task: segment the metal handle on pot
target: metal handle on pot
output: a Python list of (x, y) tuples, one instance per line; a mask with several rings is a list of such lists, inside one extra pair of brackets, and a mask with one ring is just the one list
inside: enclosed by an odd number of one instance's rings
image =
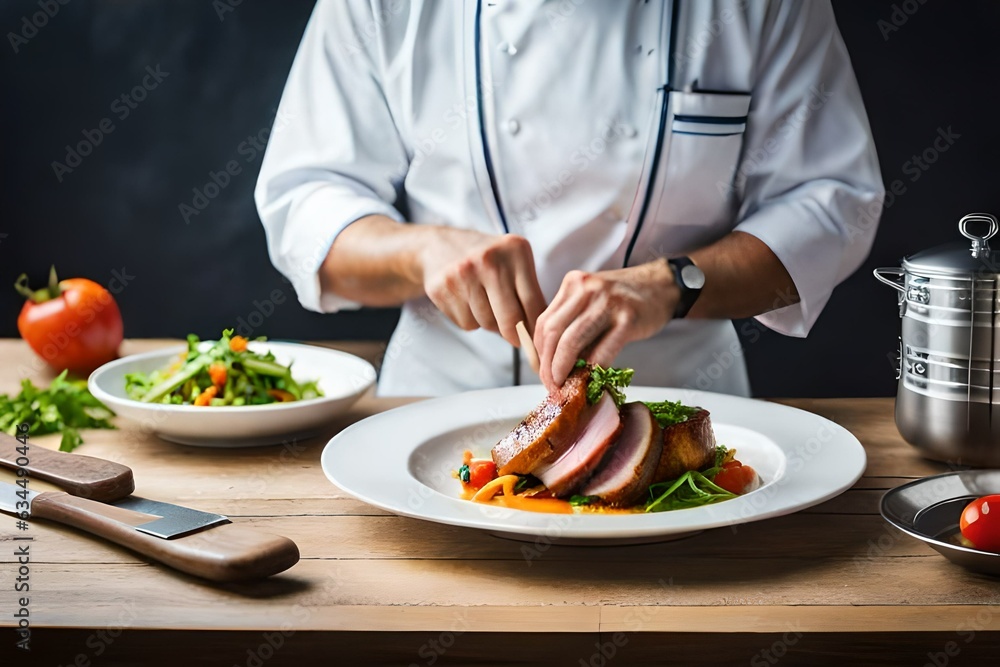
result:
[[(898, 297), (899, 315), (902, 319), (906, 311), (906, 294), (905, 273), (904, 269), (897, 267), (883, 267), (874, 269), (873, 274), (879, 281), (894, 288), (899, 292)], [(894, 279), (886, 276), (896, 276)]]
[[(893, 288), (902, 293), (905, 292), (904, 269), (897, 267), (885, 267), (874, 269), (873, 274), (879, 281)], [(896, 277), (896, 279), (889, 278), (887, 275)]]
[[(997, 218), (992, 215), (984, 213), (972, 213), (963, 217), (959, 222), (958, 226), (961, 234), (972, 241), (971, 253), (974, 258), (988, 258), (991, 251), (988, 242), (1000, 229)], [(967, 226), (969, 222), (984, 222), (988, 224), (988, 230), (985, 235), (978, 236), (968, 231)]]

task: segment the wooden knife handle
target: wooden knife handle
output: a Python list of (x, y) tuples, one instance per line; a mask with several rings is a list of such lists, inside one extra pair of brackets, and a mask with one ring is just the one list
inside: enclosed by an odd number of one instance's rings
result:
[(299, 560), (299, 552), (295, 543), (287, 538), (232, 524), (217, 526), (189, 535), (167, 540), (137, 531), (132, 526), (152, 521), (158, 517), (77, 497), (61, 492), (43, 492), (33, 498), (30, 512), (32, 517), (52, 520), (97, 535), (183, 572), (217, 582), (231, 582), (259, 579), (287, 570)]
[[(117, 463), (87, 456), (50, 450), (43, 447), (29, 445), (29, 465), (23, 467), (30, 472), (32, 477), (50, 482), (76, 496), (104, 502), (111, 502), (128, 496), (135, 490), (132, 469)], [(0, 466), (16, 469), (19, 455), (17, 448), (22, 445), (16, 438), (0, 432)]]

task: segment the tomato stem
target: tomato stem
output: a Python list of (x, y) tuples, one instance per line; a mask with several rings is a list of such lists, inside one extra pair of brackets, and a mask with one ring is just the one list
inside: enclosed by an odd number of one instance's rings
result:
[(54, 265), (51, 265), (50, 269), (48, 290), (50, 299), (58, 298), (61, 294), (61, 290), (55, 267)]
[(54, 265), (50, 268), (49, 285), (45, 288), (37, 290), (32, 290), (29, 285), (29, 279), (26, 273), (22, 273), (17, 279), (14, 285), (15, 290), (24, 297), (35, 303), (41, 303), (51, 300), (60, 296), (62, 292), (58, 279)]

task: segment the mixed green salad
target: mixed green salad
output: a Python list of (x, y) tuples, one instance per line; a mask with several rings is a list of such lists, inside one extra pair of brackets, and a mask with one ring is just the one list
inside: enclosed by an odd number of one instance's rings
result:
[(199, 337), (192, 334), (187, 337), (188, 349), (176, 362), (167, 368), (149, 373), (128, 373), (125, 377), (127, 394), (130, 398), (148, 403), (205, 406), (243, 406), (295, 401), (321, 397), (322, 392), (315, 381), (299, 382), (292, 377), (291, 367), (278, 363), (271, 351), (263, 354), (249, 350), (247, 339), (228, 329), (223, 331), (221, 338), (205, 350)]

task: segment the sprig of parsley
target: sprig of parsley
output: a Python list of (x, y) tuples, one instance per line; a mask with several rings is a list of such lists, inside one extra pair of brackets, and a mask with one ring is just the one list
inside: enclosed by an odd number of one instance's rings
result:
[[(604, 368), (599, 365), (595, 364), (590, 367), (590, 378), (587, 388), (587, 399), (589, 404), (596, 404), (600, 399), (603, 392), (607, 391), (612, 397), (617, 407), (621, 407), (626, 399), (623, 389), (629, 385), (634, 375), (634, 370), (629, 368), (623, 369), (610, 367)], [(576, 369), (588, 366), (585, 360), (579, 359), (576, 364)]]
[(698, 411), (698, 408), (684, 405), (679, 401), (661, 401), (659, 402), (645, 402), (646, 406), (650, 409), (662, 429), (672, 425), (686, 421)]
[(78, 429), (89, 428), (114, 429), (114, 425), (109, 420), (115, 414), (95, 398), (87, 389), (86, 380), (67, 380), (67, 372), (63, 371), (51, 383), (47, 389), (38, 388), (28, 379), (23, 380), (20, 393), (13, 397), (0, 394), (0, 430), (12, 435), (16, 435), (18, 423), (29, 423), (29, 435), (41, 435), (62, 432), (60, 451), (72, 451), (83, 442)]

